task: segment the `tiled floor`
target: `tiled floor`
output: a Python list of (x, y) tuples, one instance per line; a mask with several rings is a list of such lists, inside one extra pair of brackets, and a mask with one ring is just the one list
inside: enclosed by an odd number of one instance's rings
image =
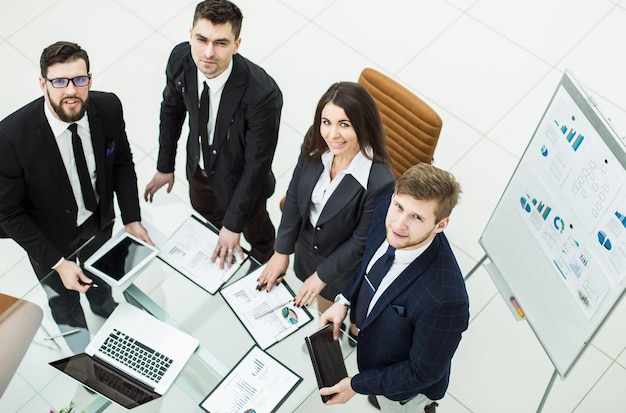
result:
[[(245, 17), (240, 53), (263, 66), (276, 80), (284, 94), (285, 103), (274, 169), (278, 182), (276, 193), (269, 203), (274, 221), (279, 222), (278, 201), (285, 191), (304, 132), (310, 124), (317, 100), (334, 80), (356, 80), (362, 68), (370, 65), (392, 76), (429, 102), (441, 114), (444, 124), (434, 164), (454, 172), (465, 191), (447, 232), (463, 270), (467, 273), (484, 254), (478, 240), (565, 68), (571, 69), (619, 130), (626, 131), (626, 82), (624, 78), (626, 23), (626, 0), (528, 0), (520, 3), (494, 0), (386, 0), (238, 0)], [(173, 44), (186, 40), (196, 1), (137, 0), (123, 1), (34, 0), (10, 3), (5, 0), (0, 17), (1, 92), (0, 119), (40, 94), (37, 81), (39, 55), (44, 46), (61, 39), (79, 42), (91, 55), (94, 89), (116, 92), (124, 104), (128, 135), (133, 146), (141, 191), (154, 172), (158, 129), (158, 113), (166, 60)], [(536, 412), (554, 367), (526, 322), (516, 322), (483, 267), (468, 279), (472, 320), (453, 362), (452, 378), (447, 395), (440, 403), (440, 411), (449, 413)], [(543, 412), (626, 412), (626, 303), (619, 303), (565, 380), (557, 378)], [(173, 194), (158, 193), (154, 205), (142, 204), (144, 217), (167, 234), (190, 212), (181, 156)], [(0, 291), (19, 295), (34, 279), (23, 252), (10, 240), (0, 240)], [(324, 408), (315, 394), (298, 411), (371, 411), (361, 396), (345, 406)], [(27, 395), (16, 405), (0, 404), (1, 411), (32, 412)]]

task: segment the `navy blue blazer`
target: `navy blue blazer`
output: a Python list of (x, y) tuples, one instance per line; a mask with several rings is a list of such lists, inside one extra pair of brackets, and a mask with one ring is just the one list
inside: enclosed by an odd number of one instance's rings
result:
[[(51, 268), (62, 256), (74, 238), (76, 227), (77, 206), (60, 152), (44, 112), (44, 100), (42, 96), (0, 121), (0, 234), (14, 239), (36, 263), (45, 268)], [(101, 229), (106, 226), (115, 218), (113, 200), (115, 191), (124, 224), (141, 220), (136, 176), (131, 152), (126, 134), (121, 103), (115, 94), (90, 91), (87, 112), (96, 164), (96, 189), (100, 198), (99, 207)]]
[[(432, 400), (441, 399), (445, 394), (449, 381), (451, 360), (460, 342), (462, 332), (467, 329), (469, 320), (469, 302), (463, 278), (446, 236), (439, 232), (428, 248), (413, 262), (408, 266), (380, 297), (360, 328), (357, 350), (359, 373), (352, 378), (352, 387), (357, 393), (383, 395), (392, 400), (405, 400), (422, 393)], [(393, 193), (386, 193), (376, 206), (361, 266), (350, 284), (345, 287), (343, 295), (349, 299), (353, 310), (358, 304), (358, 294), (368, 263), (385, 238), (385, 217)], [(351, 311), (352, 322), (356, 312)]]
[[(207, 173), (210, 177), (217, 200), (225, 214), (222, 224), (231, 231), (242, 232), (244, 226), (260, 198), (267, 199), (272, 195), (275, 187), (275, 180), (271, 167), (277, 143), (281, 111), (283, 101), (281, 92), (273, 79), (261, 68), (238, 54), (233, 55), (233, 69), (224, 87), (216, 119), (215, 130)], [(176, 46), (171, 53), (166, 70), (166, 84), (161, 105), (159, 147), (157, 170), (164, 173), (174, 172), (177, 147), (185, 117), (189, 114), (189, 133), (187, 143), (186, 175), (189, 179), (196, 172), (200, 155), (199, 132), (199, 113), (197, 67), (192, 59), (189, 42), (185, 42)]]
[[(353, 274), (360, 261), (375, 204), (380, 196), (394, 187), (395, 179), (388, 165), (380, 162), (374, 162), (371, 168), (367, 188), (363, 188), (352, 175), (346, 175), (326, 203), (315, 228), (312, 254), (326, 257), (317, 268), (318, 275), (326, 284), (338, 284), (337, 290), (341, 290)], [(290, 254), (294, 252), (296, 242), (304, 226), (308, 225), (312, 191), (323, 171), (322, 161), (311, 161), (301, 152), (288, 189), (275, 244), (275, 251), (285, 254)]]

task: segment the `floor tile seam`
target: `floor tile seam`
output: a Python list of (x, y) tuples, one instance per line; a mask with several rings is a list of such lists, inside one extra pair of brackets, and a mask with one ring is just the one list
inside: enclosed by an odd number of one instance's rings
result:
[(617, 364), (625, 369), (626, 369), (626, 364), (623, 364), (618, 361), (621, 356), (621, 355), (626, 353), (626, 346), (618, 355), (615, 359), (615, 361)]
[(187, 12), (189, 6), (194, 6), (195, 8), (196, 1), (190, 1), (189, 4), (186, 4), (182, 7), (168, 19), (158, 25), (154, 26), (140, 14), (138, 14), (133, 10), (126, 6), (127, 2), (118, 0), (114, 0), (116, 3), (143, 23), (154, 30), (154, 31), (158, 31), (180, 15)]
[[(28, 258), (27, 254), (17, 261), (12, 265), (7, 268), (1, 275), (0, 273), (0, 285), (2, 285), (3, 277), (7, 274), (13, 271), (14, 267), (15, 268), (22, 263), (21, 262), (28, 259)], [(23, 251), (24, 251), (21, 246), (14, 241), (14, 244), (18, 246)], [(27, 292), (31, 290), (32, 286), (31, 286)], [(34, 276), (34, 271), (33, 274)]]
[[(313, 24), (314, 24), (314, 20), (322, 14), (328, 10), (325, 7), (311, 17), (290, 6), (290, 4), (282, 0), (280, 1), (285, 7), (304, 19), (305, 23), (295, 30), (291, 35), (287, 37), (280, 43), (258, 60), (258, 64), (264, 63), (273, 55), (280, 50), (283, 46), (287, 44), (297, 35)], [(336, 0), (330, 7), (333, 7), (337, 2)]]
[[(458, 398), (454, 396), (455, 395), (451, 392), (447, 391), (444, 397), (440, 403), (441, 405), (445, 407), (445, 403), (447, 399), (452, 399), (457, 403), (467, 410), (468, 411), (463, 413), (474, 413), (474, 410), (473, 410)], [(453, 365), (451, 370), (453, 372), (450, 374), (454, 374), (454, 366)]]
[(12, 37), (34, 21), (48, 11), (54, 8), (56, 4), (60, 2), (60, 0), (57, 0), (57, 1), (49, 6), (44, 8), (43, 10), (36, 14), (35, 14), (27, 21), (22, 25), (6, 36), (2, 36), (8, 44), (9, 43), (11, 38)]
[[(32, 391), (32, 396), (30, 397), (21, 404), (17, 410), (17, 412), (21, 412), (29, 403), (38, 397), (43, 398), (41, 399), (46, 400), (40, 394), (40, 392), (36, 390), (26, 378), (18, 371), (15, 374), (19, 376), (27, 387)], [(10, 383), (15, 379), (15, 375), (11, 380)], [(46, 384), (46, 385), (41, 388), (45, 388), (49, 383)]]
[[(593, 30), (597, 25), (597, 23), (591, 27), (589, 31), (582, 36), (569, 50), (563, 52), (561, 56), (556, 58), (555, 63), (550, 62), (530, 49), (511, 38), (477, 17), (471, 14), (471, 11), (467, 11), (466, 16), (493, 33), (499, 36), (519, 49), (527, 53), (533, 57), (553, 68), (557, 68), (559, 63), (573, 50), (575, 49), (577, 45), (585, 39)], [(601, 20), (606, 19), (606, 15)], [(611, 12), (610, 10), (607, 15)]]
[(467, 11), (462, 10), (455, 6), (452, 7), (462, 12), (426, 44), (425, 44), (423, 48), (410, 57), (407, 61), (394, 72), (389, 72), (397, 78), (402, 80), (406, 83), (409, 83), (399, 75), (405, 69), (426, 50), (444, 35), (448, 31), (460, 20), (463, 18)]
[(596, 386), (598, 386), (600, 382), (607, 373), (616, 362), (613, 359), (612, 361), (609, 365), (602, 373), (594, 383), (587, 390), (584, 394), (581, 395), (580, 399), (577, 404), (576, 404), (572, 410), (572, 412), (575, 412), (589, 395), (590, 395)]
[(477, 319), (497, 297), (501, 296), (501, 292), (497, 291), (493, 293), (493, 294), (482, 306), (478, 311), (478, 312), (473, 315), (472, 316), (471, 309), (471, 299), (470, 302), (470, 318), (467, 331), (466, 332), (466, 334), (472, 324), (476, 322)]
[(98, 70), (98, 74), (101, 75), (105, 73), (112, 67), (113, 67), (127, 57), (144, 43), (146, 39), (149, 39), (156, 34), (160, 36), (165, 40), (169, 41), (171, 40), (160, 31), (151, 29), (148, 34), (141, 38), (136, 42), (128, 47), (121, 55), (105, 64), (102, 68)]
[[(521, 95), (499, 119), (495, 120), (489, 128), (484, 132), (484, 137), (517, 159), (521, 159), (521, 154), (516, 154), (512, 152), (507, 148), (499, 143), (491, 134), (498, 125), (517, 108), (519, 104), (533, 92), (538, 85), (548, 77), (553, 70), (557, 69), (551, 66), (538, 80), (529, 87), (525, 93)], [(540, 118), (535, 121), (539, 124)], [(530, 142), (532, 135), (528, 137)], [(546, 108), (549, 102), (546, 102)]]

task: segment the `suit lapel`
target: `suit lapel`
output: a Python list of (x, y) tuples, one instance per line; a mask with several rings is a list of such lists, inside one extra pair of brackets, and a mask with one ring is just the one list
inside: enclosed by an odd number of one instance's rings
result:
[(393, 300), (402, 293), (406, 291), (410, 286), (418, 280), (423, 273), (430, 265), (439, 252), (441, 247), (441, 242), (440, 237), (436, 236), (430, 246), (398, 276), (384, 292), (378, 300), (365, 320), (360, 328), (364, 329), (381, 314), (384, 309), (388, 307)]
[(103, 196), (103, 191), (105, 186), (103, 180), (106, 175), (105, 172), (105, 138), (101, 119), (98, 111), (92, 100), (90, 98), (87, 114), (89, 123), (91, 139), (96, 163), (96, 187), (101, 199)]
[(332, 194), (323, 209), (318, 221), (319, 224), (323, 224), (331, 219), (344, 208), (345, 205), (359, 193), (361, 186), (352, 175), (346, 175)]
[(233, 55), (233, 68), (231, 74), (224, 87), (221, 98), (216, 120), (214, 137), (213, 141), (215, 145), (220, 146), (223, 142), (229, 138), (229, 129), (236, 110), (246, 89), (246, 69), (240, 60), (239, 55)]
[(37, 139), (40, 144), (47, 163), (48, 163), (53, 174), (60, 184), (67, 197), (74, 197), (65, 165), (62, 158), (55, 138), (45, 115), (43, 105), (45, 105), (44, 99), (41, 97), (42, 106), (38, 106), (35, 118)]
[(199, 107), (198, 84), (198, 71), (197, 69), (190, 56), (188, 60), (183, 62), (184, 67), (182, 75), (175, 81), (179, 82), (182, 89), (183, 94), (186, 94), (191, 108), (195, 108), (195, 110), (190, 110), (190, 120), (189, 118), (190, 125), (199, 125)]
[[(298, 187), (298, 206), (300, 215), (308, 222), (309, 220), (309, 215), (312, 191), (319, 178), (319, 177), (323, 170), (323, 166), (320, 160), (310, 167), (303, 167), (302, 174), (300, 178), (300, 184)], [(310, 161), (304, 160), (305, 163)]]

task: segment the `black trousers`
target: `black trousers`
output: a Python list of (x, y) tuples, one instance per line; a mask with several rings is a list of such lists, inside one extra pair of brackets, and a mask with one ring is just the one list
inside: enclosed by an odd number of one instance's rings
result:
[[(251, 246), (250, 255), (263, 264), (273, 255), (275, 238), (275, 229), (266, 210), (266, 199), (259, 199), (251, 216), (245, 225), (243, 230), (243, 234)], [(222, 223), (225, 213), (220, 207), (214, 192), (209, 178), (207, 178), (199, 167), (189, 181), (189, 186), (190, 198), (192, 207), (206, 219), (218, 228), (222, 228)]]
[[(48, 268), (42, 268), (40, 264), (29, 257), (34, 270), (38, 278), (46, 290), (49, 300), (49, 305), (54, 319), (57, 324), (65, 324), (75, 327), (87, 328), (85, 317), (80, 301), (80, 293), (65, 288), (58, 273)], [(65, 258), (74, 261), (78, 258), (81, 264), (110, 238), (112, 233), (113, 221), (101, 231), (97, 210), (88, 220), (76, 229), (73, 241), (63, 252)], [(90, 278), (94, 279), (94, 283), (99, 286), (95, 288), (89, 288), (86, 294), (91, 310), (96, 314), (107, 318), (114, 309), (116, 304), (112, 296), (112, 291), (110, 286), (99, 278), (90, 274), (85, 274)]]

